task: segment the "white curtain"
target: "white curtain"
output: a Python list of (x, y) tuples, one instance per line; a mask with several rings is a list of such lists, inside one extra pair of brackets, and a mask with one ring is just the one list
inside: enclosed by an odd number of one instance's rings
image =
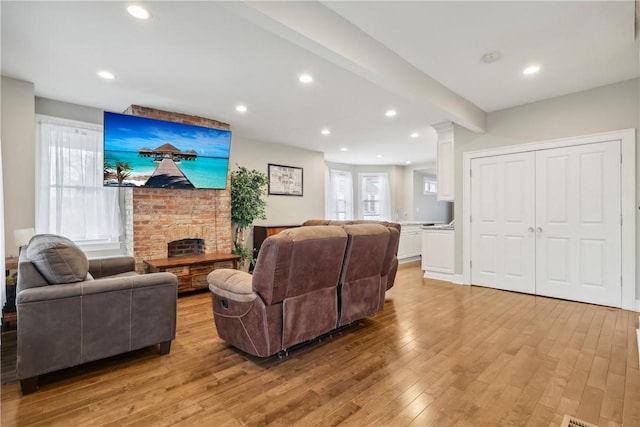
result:
[(121, 225), (118, 202), (118, 188), (103, 188), (103, 157), (102, 126), (42, 116), (37, 117), (36, 170), (36, 232), (59, 234), (67, 237), (80, 244), (118, 243), (120, 237)]
[(327, 207), (327, 218), (334, 220), (350, 220), (354, 218), (353, 209), (353, 185), (351, 172), (336, 170), (329, 170), (329, 183)]
[(388, 174), (384, 173), (385, 174), (381, 174), (381, 214), (382, 220), (388, 221), (392, 221), (391, 214), (391, 207), (390, 186), (389, 181)]
[(332, 219), (332, 214), (334, 206), (332, 190), (331, 189), (331, 173), (328, 167), (325, 165), (325, 219)]
[(0, 308), (4, 307), (6, 300), (6, 278), (4, 273), (5, 271), (5, 238), (4, 215), (4, 205), (3, 196), (4, 192), (3, 181), (2, 156), (1, 143), (0, 146), (0, 234), (1, 238), (0, 251), (0, 265), (2, 273), (3, 278), (3, 282), (0, 288)]

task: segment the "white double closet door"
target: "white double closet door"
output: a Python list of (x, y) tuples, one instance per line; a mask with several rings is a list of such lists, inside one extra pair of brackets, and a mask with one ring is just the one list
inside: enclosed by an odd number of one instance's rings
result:
[(471, 284), (618, 307), (621, 303), (621, 197), (620, 170), (621, 148), (619, 141), (613, 141), (472, 159), (471, 164)]

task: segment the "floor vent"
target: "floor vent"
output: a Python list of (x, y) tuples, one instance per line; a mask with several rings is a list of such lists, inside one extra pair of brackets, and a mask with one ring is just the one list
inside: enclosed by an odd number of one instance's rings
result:
[(572, 417), (568, 415), (565, 415), (562, 422), (560, 427), (598, 427), (597, 425)]

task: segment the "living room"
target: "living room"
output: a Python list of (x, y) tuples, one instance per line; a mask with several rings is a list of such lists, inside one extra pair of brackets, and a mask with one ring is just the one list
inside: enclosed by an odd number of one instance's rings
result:
[[(623, 266), (621, 310), (532, 296), (526, 301), (494, 289), (428, 281), (417, 264), (400, 265), (395, 286), (388, 291), (384, 311), (327, 339), (325, 343), (313, 343), (282, 360), (252, 358), (229, 346), (217, 336), (211, 313), (211, 298), (205, 292), (178, 298), (178, 322), (175, 343), (168, 357), (142, 350), (47, 376), (38, 392), (21, 398), (18, 383), (3, 384), (2, 425), (56, 422), (82, 424), (165, 423), (250, 425), (265, 424), (411, 424), (492, 425), (515, 420), (540, 425), (558, 422), (566, 413), (596, 424), (640, 425), (638, 410), (633, 408), (639, 382), (636, 332), (640, 299), (637, 260), (640, 223), (637, 206), (640, 173), (634, 170), (631, 209), (624, 208), (625, 224), (633, 223), (632, 252), (622, 251), (621, 258), (633, 257), (633, 268)], [(373, 160), (365, 164), (338, 158), (340, 146), (321, 135), (308, 136), (326, 149), (291, 145), (285, 134), (296, 130), (285, 111), (272, 125), (283, 138), (256, 138), (268, 126), (263, 122), (252, 132), (247, 131), (253, 104), (245, 116), (234, 112), (211, 113), (165, 95), (155, 98), (132, 91), (126, 104), (114, 108), (108, 91), (120, 92), (114, 84), (105, 93), (103, 101), (81, 102), (76, 94), (58, 96), (43, 87), (43, 82), (5, 70), (7, 61), (3, 53), (2, 98), (2, 139), (5, 255), (19, 255), (13, 232), (36, 225), (37, 117), (45, 116), (102, 126), (104, 110), (122, 112), (131, 105), (142, 105), (177, 114), (195, 115), (229, 124), (233, 132), (229, 162), (231, 171), (238, 165), (268, 173), (268, 164), (295, 166), (304, 172), (303, 197), (267, 195), (266, 219), (254, 222), (259, 226), (298, 225), (311, 218), (327, 218), (327, 168), (388, 174), (391, 221), (417, 220), (413, 186), (415, 172), (435, 167), (435, 139), (428, 143), (431, 159)], [(541, 95), (527, 102), (485, 113), (484, 131), (479, 133), (469, 121), (453, 120), (455, 193), (452, 218), (456, 218), (454, 275), (462, 282), (467, 268), (465, 226), (465, 153), (638, 129), (640, 122), (638, 63), (633, 75), (552, 96)], [(504, 322), (492, 329), (470, 331), (464, 323), (474, 316), (487, 315), (480, 323), (507, 321), (508, 306), (522, 308), (522, 317), (511, 321), (523, 327), (517, 334)], [(456, 309), (468, 309), (472, 301), (497, 305), (484, 311), (456, 315)], [(421, 312), (433, 312), (442, 324), (436, 326), (419, 317)], [(453, 352), (454, 338), (443, 338), (454, 329), (460, 333), (459, 353)], [(481, 344), (483, 338), (502, 347), (494, 353)], [(536, 374), (545, 370), (562, 373), (542, 380)], [(383, 416), (375, 406), (393, 408), (391, 418)], [(548, 358), (532, 359), (542, 349), (549, 351)], [(630, 162), (640, 164), (640, 150), (635, 150)], [(3, 24), (12, 10), (2, 5)], [(499, 366), (514, 376), (498, 377)], [(383, 376), (389, 369), (398, 369), (398, 376)], [(356, 347), (360, 356), (341, 347)], [(160, 413), (152, 414), (155, 403), (160, 404)], [(290, 109), (305, 109), (305, 104), (295, 104)], [(380, 340), (398, 343), (390, 348)], [(623, 347), (625, 359), (615, 355)], [(116, 251), (127, 251), (124, 241)], [(78, 389), (87, 396), (77, 400)], [(434, 328), (439, 332), (431, 336), (427, 329)], [(418, 384), (410, 379), (416, 375), (421, 378)], [(475, 369), (469, 359), (479, 359)], [(198, 393), (211, 393), (209, 400)], [(219, 14), (229, 14), (228, 5)], [(389, 364), (390, 354), (398, 359)], [(313, 103), (315, 96), (303, 98)], [(637, 130), (632, 144), (637, 145)]]

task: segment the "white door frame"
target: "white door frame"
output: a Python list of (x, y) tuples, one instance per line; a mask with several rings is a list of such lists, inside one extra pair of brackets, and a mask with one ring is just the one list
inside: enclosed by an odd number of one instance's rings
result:
[(617, 131), (546, 141), (523, 144), (463, 153), (463, 209), (462, 228), (463, 272), (463, 284), (471, 285), (471, 271), (470, 267), (471, 255), (471, 224), (470, 220), (471, 206), (471, 184), (470, 180), (471, 160), (476, 158), (563, 147), (610, 141), (620, 141), (622, 154), (621, 175), (621, 203), (622, 223), (621, 236), (622, 308), (633, 311), (637, 310), (636, 303), (636, 215), (635, 211), (636, 185), (636, 135), (636, 129), (626, 129)]

